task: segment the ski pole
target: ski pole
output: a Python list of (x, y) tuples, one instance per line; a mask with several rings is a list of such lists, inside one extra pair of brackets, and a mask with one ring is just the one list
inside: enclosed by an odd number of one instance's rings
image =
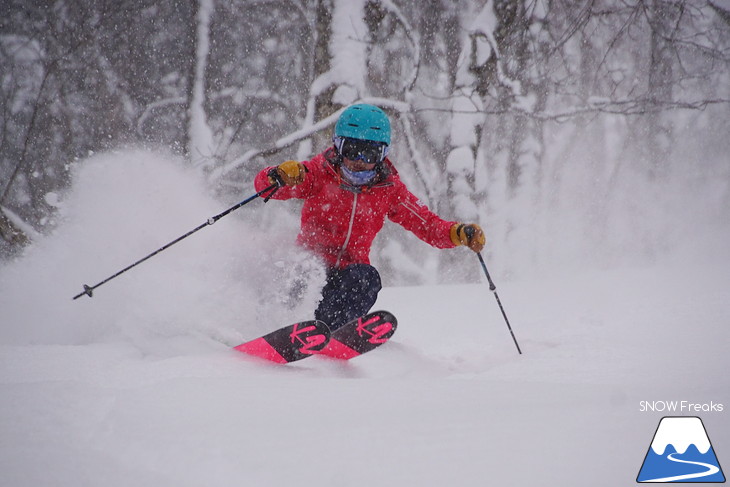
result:
[(478, 252), (477, 255), (482, 267), (488, 281), (490, 290), (492, 291), (495, 297), (500, 309), (508, 328), (519, 354), (522, 354), (521, 350), (506, 314), (500, 299), (496, 291), (496, 287), (487, 269), (486, 264), (480, 252)]
[(181, 236), (158, 249), (93, 286), (83, 285), (84, 291), (73, 297), (73, 301), (84, 295), (88, 295), (89, 297), (93, 297), (93, 291), (97, 288), (140, 264), (193, 234), (205, 227), (213, 224), (225, 216), (268, 192), (271, 192), (265, 197), (264, 202), (268, 201), (280, 187), (279, 184), (273, 184), (249, 197), (224, 211), (210, 218), (205, 222)]

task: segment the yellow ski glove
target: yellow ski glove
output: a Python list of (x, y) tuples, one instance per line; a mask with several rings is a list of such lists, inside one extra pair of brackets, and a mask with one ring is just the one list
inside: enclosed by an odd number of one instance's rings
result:
[(486, 241), (484, 234), (481, 228), (478, 224), (473, 224), (455, 223), (450, 230), (450, 236), (453, 243), (458, 246), (463, 245), (478, 253), (483, 249)]
[(276, 167), (271, 169), (268, 174), (269, 181), (273, 184), (277, 184), (280, 186), (294, 186), (303, 182), (307, 171), (306, 167), (300, 162), (290, 160), (282, 163)]

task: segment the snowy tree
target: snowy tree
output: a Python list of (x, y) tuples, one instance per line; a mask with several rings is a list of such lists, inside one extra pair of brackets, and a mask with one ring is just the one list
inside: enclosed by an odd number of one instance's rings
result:
[(196, 18), (196, 29), (195, 62), (190, 64), (193, 68), (188, 83), (187, 103), (188, 107), (188, 156), (195, 167), (210, 168), (214, 163), (214, 140), (212, 131), (208, 124), (208, 119), (205, 108), (206, 102), (206, 73), (210, 44), (210, 37), (209, 33), (211, 18), (214, 12), (214, 0), (199, 0)]
[[(0, 0), (0, 85), (0, 217), (4, 250), (20, 248), (31, 234), (53, 229), (71, 168), (93, 152), (139, 143), (183, 155), (207, 175), (213, 188), (224, 198), (238, 198), (261, 167), (289, 158), (305, 159), (327, 146), (340, 108), (357, 101), (376, 103), (390, 114), (394, 130), (393, 157), (404, 180), (429, 206), (447, 218), (481, 222), (486, 226), (491, 256), (520, 255), (509, 260), (526, 266), (548, 258), (551, 252), (576, 253), (553, 233), (556, 227), (586, 237), (599, 246), (612, 241), (616, 256), (635, 246), (650, 254), (658, 244), (655, 207), (679, 205), (671, 196), (686, 177), (699, 187), (707, 181), (730, 181), (717, 162), (727, 151), (726, 138), (714, 135), (727, 127), (730, 28), (727, 11), (717, 2), (636, 0), (618, 3), (603, 1), (531, 2), (520, 0), (270, 0), (265, 2), (197, 0), (52, 1), (40, 5), (14, 0)], [(450, 274), (456, 279), (479, 274), (454, 252), (411, 256), (409, 237), (387, 227), (374, 253), (395, 283), (430, 282)], [(730, 200), (725, 189), (712, 208)], [(575, 206), (582, 210), (566, 217)]]

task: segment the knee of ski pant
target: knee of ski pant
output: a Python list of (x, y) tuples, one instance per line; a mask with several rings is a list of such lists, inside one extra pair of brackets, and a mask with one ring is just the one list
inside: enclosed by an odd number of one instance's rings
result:
[(322, 299), (315, 313), (316, 318), (328, 324), (333, 330), (354, 319), (367, 313), (375, 303), (378, 294), (382, 287), (380, 276), (378, 272), (374, 267), (367, 264), (353, 264), (343, 269), (332, 270), (328, 276), (327, 283), (322, 292)]
[(376, 268), (368, 264), (352, 264), (339, 271), (343, 285), (347, 289), (362, 295), (372, 296), (376, 297), (379, 292), (382, 288), (382, 284), (380, 275)]

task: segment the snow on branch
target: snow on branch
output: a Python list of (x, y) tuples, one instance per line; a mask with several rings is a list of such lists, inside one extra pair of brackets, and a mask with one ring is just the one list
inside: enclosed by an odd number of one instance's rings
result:
[(32, 226), (27, 223), (18, 215), (5, 206), (0, 206), (0, 236), (8, 242), (13, 243), (25, 244), (33, 240), (39, 239), (41, 235)]
[(563, 111), (557, 112), (544, 111), (539, 113), (524, 111), (524, 114), (537, 119), (546, 120), (564, 121), (576, 116), (588, 113), (604, 113), (620, 115), (641, 115), (679, 109), (690, 110), (703, 110), (709, 106), (717, 104), (730, 103), (730, 99), (711, 99), (691, 101), (674, 100), (660, 101), (648, 98), (635, 98), (620, 100), (615, 100), (600, 98), (593, 98), (588, 100), (588, 104)]
[[(450, 108), (427, 107), (412, 109), (412, 113), (433, 112), (440, 112), (470, 115), (474, 114), (495, 115), (502, 115), (508, 113), (518, 113), (539, 120), (546, 120), (565, 121), (573, 117), (591, 113), (604, 113), (620, 115), (639, 115), (679, 109), (690, 110), (703, 110), (709, 106), (730, 103), (730, 99), (718, 98), (689, 101), (676, 100), (662, 101), (646, 98), (631, 98), (616, 100), (600, 97), (593, 97), (588, 99), (588, 103), (561, 111), (534, 111), (518, 104), (495, 109), (483, 108), (471, 103), (465, 106), (456, 104)], [(469, 95), (456, 93), (449, 97), (441, 98), (444, 100), (453, 99), (470, 100)]]
[(138, 118), (136, 126), (137, 133), (140, 135), (144, 135), (143, 127), (147, 120), (155, 109), (171, 105), (184, 105), (188, 100), (184, 97), (173, 97), (171, 98), (167, 98), (153, 102), (147, 105), (142, 113)]
[(403, 27), (405, 34), (412, 44), (413, 52), (413, 68), (411, 74), (404, 83), (403, 87), (403, 91), (408, 91), (412, 90), (416, 83), (420, 67), (421, 58), (420, 47), (420, 37), (416, 29), (411, 26), (408, 20), (399, 7), (395, 3), (390, 0), (380, 0), (380, 5), (392, 13), (397, 20)]
[(275, 141), (274, 145), (265, 149), (253, 149), (248, 151), (241, 156), (215, 170), (211, 174), (211, 179), (215, 180), (244, 165), (249, 161), (256, 157), (272, 155), (287, 147), (288, 147), (334, 124), (341, 113), (344, 109), (342, 109), (316, 123), (293, 132)]
[[(298, 130), (276, 140), (272, 147), (261, 149), (253, 149), (248, 151), (239, 157), (211, 172), (211, 179), (216, 180), (221, 178), (232, 171), (244, 165), (256, 157), (264, 157), (272, 155), (305, 139), (322, 130), (326, 129), (334, 125), (342, 112), (347, 107), (343, 107), (329, 116), (311, 125), (302, 127)], [(390, 109), (400, 113), (407, 113), (411, 112), (411, 108), (408, 103), (386, 98), (370, 97), (366, 97), (355, 102), (373, 104), (385, 109)]]
[[(494, 33), (498, 26), (499, 22), (495, 15), (492, 1), (488, 1), (480, 13), (474, 20), (470, 30), (470, 36), (473, 40), (475, 45), (473, 54), (475, 64), (482, 65), (486, 62), (490, 55), (494, 56), (495, 61), (497, 81), (503, 86), (508, 87), (515, 98), (522, 96), (522, 87), (520, 82), (509, 77), (504, 70), (502, 56), (496, 39)], [(487, 44), (486, 49), (480, 46), (480, 41), (484, 41)]]

